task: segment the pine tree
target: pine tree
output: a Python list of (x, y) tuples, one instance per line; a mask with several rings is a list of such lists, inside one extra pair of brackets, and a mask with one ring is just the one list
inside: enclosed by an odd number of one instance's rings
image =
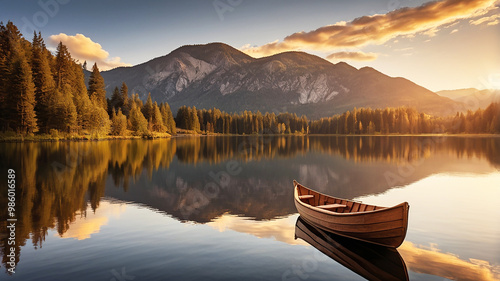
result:
[(367, 133), (370, 134), (374, 134), (375, 132), (375, 123), (374, 125), (373, 121), (370, 121), (367, 129)]
[(189, 113), (188, 108), (185, 106), (181, 106), (178, 110), (176, 116), (175, 121), (178, 127), (184, 129), (188, 129), (188, 125)]
[(8, 98), (8, 79), (10, 75), (10, 68), (8, 59), (10, 55), (9, 33), (6, 27), (0, 21), (0, 124), (2, 131), (6, 130), (8, 128), (7, 111), (6, 107)]
[(96, 63), (94, 63), (92, 70), (92, 71), (89, 78), (88, 93), (92, 101), (92, 97), (95, 96), (95, 100), (96, 100), (98, 105), (104, 109), (107, 110), (108, 106), (107, 105), (105, 85), (104, 80), (100, 73), (100, 72)]
[(114, 135), (118, 136), (122, 136), (126, 135), (127, 124), (127, 120), (126, 116), (122, 114), (121, 109), (118, 109), (118, 113), (115, 113), (114, 108), (112, 112), (111, 129), (111, 134)]
[(34, 33), (32, 48), (32, 64), (33, 78), (35, 86), (35, 95), (37, 103), (35, 108), (37, 115), (39, 128), (46, 133), (48, 132), (48, 125), (47, 127), (48, 116), (51, 111), (49, 100), (54, 99), (52, 97), (55, 93), (55, 82), (54, 82), (50, 67), (46, 48), (40, 33)]
[(121, 87), (120, 88), (120, 93), (122, 101), (122, 108), (121, 108), (124, 115), (128, 116), (130, 109), (129, 99), (128, 92), (128, 88), (125, 82), (123, 82)]
[(166, 128), (163, 121), (162, 115), (159, 108), (157, 103), (155, 102), (154, 101), (153, 108), (153, 113), (151, 118), (153, 130), (159, 132), (165, 132), (166, 130)]
[(90, 120), (89, 129), (94, 136), (103, 136), (108, 134), (111, 128), (111, 122), (108, 114), (106, 110), (102, 107), (101, 102), (96, 95), (91, 97), (92, 106), (91, 107), (91, 116)]
[(76, 107), (73, 102), (70, 85), (68, 84), (61, 90), (56, 90), (52, 100), (49, 101), (50, 107), (50, 111), (48, 121), (48, 127), (51, 128), (66, 132), (74, 132), (77, 128), (77, 111)]
[(0, 25), (1, 33), (0, 42), (1, 46), (0, 63), (0, 73), (2, 74), (0, 78), (2, 86), (0, 98), (2, 102), (2, 116), (4, 129), (10, 128), (24, 135), (33, 133), (38, 130), (35, 108), (36, 103), (35, 94), (35, 87), (33, 80), (31, 68), (28, 62), (27, 54), (31, 53), (31, 48), (29, 42), (25, 42), (16, 26), (12, 22), (8, 22), (6, 26)]
[(161, 115), (162, 113), (162, 118), (164, 125), (166, 128), (167, 133), (174, 135), (176, 134), (176, 125), (170, 107), (167, 103), (162, 103), (160, 107)]
[(74, 72), (72, 68), (72, 63), (74, 62), (66, 46), (60, 42), (58, 45), (55, 59), (54, 80), (56, 84), (56, 88), (60, 90), (64, 87), (65, 84), (70, 83), (73, 77)]
[(153, 103), (151, 98), (151, 94), (149, 92), (148, 97), (146, 102), (143, 106), (141, 110), (143, 114), (146, 119), (147, 120), (148, 120), (152, 117), (153, 113)]
[(15, 114), (12, 116), (14, 120), (10, 120), (15, 127), (15, 130), (24, 135), (33, 133), (38, 131), (35, 109), (36, 100), (35, 99), (35, 86), (32, 80), (32, 74), (31, 69), (22, 50), (18, 50), (18, 52), (14, 54), (14, 60), (9, 81), (11, 82), (10, 92), (12, 103), (9, 105), (13, 107)]
[(197, 132), (200, 132), (200, 125), (197, 113), (196, 107), (193, 106), (193, 108), (188, 108), (189, 112), (188, 123), (188, 128), (189, 130), (193, 130)]
[(82, 89), (81, 81), (83, 72), (80, 66), (78, 71), (75, 70), (76, 64), (66, 46), (61, 41), (58, 45), (53, 70), (55, 85), (55, 93), (47, 95), (45, 101), (48, 109), (46, 119), (47, 126), (46, 129), (55, 129), (70, 132), (76, 131), (79, 127), (79, 121), (78, 112), (81, 111), (79, 100), (81, 95)]
[(405, 108), (401, 108), (397, 111), (399, 111), (398, 127), (398, 132), (404, 134), (408, 133), (409, 131), (410, 122), (409, 121), (408, 115), (406, 112)]
[(93, 106), (87, 93), (87, 87), (86, 89), (84, 74), (80, 66), (76, 64), (73, 64), (74, 80), (72, 81), (72, 85), (73, 101), (76, 108), (77, 114), (77, 128), (80, 130), (89, 130), (92, 114), (91, 116)]
[[(140, 110), (143, 106), (143, 103), (141, 99), (140, 99), (138, 94), (136, 93), (137, 94), (132, 94), (132, 96), (131, 103), (135, 103), (136, 107)], [(130, 105), (130, 109), (131, 107), (133, 105)]]
[(132, 106), (129, 115), (130, 126), (131, 124), (130, 130), (134, 131), (135, 135), (139, 135), (141, 136), (149, 134), (148, 125), (148, 123), (141, 111), (136, 105), (135, 103), (132, 103)]
[(111, 99), (108, 105), (111, 108), (109, 109), (114, 109), (116, 112), (119, 108), (120, 110), (123, 106), (123, 104), (122, 95), (121, 97), (120, 91), (118, 87), (115, 87), (112, 94)]

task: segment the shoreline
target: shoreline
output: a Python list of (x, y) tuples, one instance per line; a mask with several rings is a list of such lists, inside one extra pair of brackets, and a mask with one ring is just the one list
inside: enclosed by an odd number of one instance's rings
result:
[(439, 134), (251, 134), (247, 135), (231, 134), (183, 134), (171, 135), (167, 133), (162, 133), (149, 136), (107, 136), (95, 138), (92, 138), (88, 136), (79, 136), (64, 138), (66, 137), (53, 137), (45, 135), (41, 136), (30, 136), (26, 137), (20, 136), (5, 136), (0, 133), (0, 143), (10, 143), (33, 142), (68, 142), (73, 141), (77, 142), (84, 141), (95, 141), (118, 140), (141, 139), (149, 140), (151, 139), (172, 138), (195, 137), (252, 137), (275, 136), (281, 136), (285, 137), (292, 136), (309, 136), (314, 137), (318, 136), (323, 137), (390, 137), (440, 137), (483, 138), (500, 138), (500, 134), (449, 134), (445, 133)]
[(365, 137), (369, 136), (370, 137), (425, 137), (493, 137), (495, 138), (500, 137), (500, 134), (483, 134), (485, 133), (477, 134), (467, 134), (461, 133), (457, 134), (439, 133), (427, 133), (423, 134), (310, 134), (307, 136), (333, 136), (352, 137), (356, 137), (360, 136)]
[(53, 137), (49, 135), (22, 136), (16, 136), (9, 135), (7, 136), (0, 134), (0, 143), (11, 143), (34, 142), (68, 142), (72, 141), (76, 142), (87, 141), (96, 141), (117, 140), (140, 139), (150, 139), (165, 138), (169, 138), (174, 137), (167, 133), (162, 133), (160, 134), (155, 134), (151, 136), (135, 136), (131, 135), (127, 136), (105, 136), (94, 138), (87, 136), (80, 136), (58, 137)]

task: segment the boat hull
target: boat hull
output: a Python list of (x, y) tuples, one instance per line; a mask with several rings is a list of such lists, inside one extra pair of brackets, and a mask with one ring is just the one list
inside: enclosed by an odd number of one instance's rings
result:
[[(348, 237), (384, 246), (396, 248), (401, 245), (405, 238), (407, 230), (409, 208), (409, 204), (405, 202), (393, 207), (387, 208), (383, 207), (371, 206), (375, 209), (370, 211), (342, 212), (338, 212), (320, 209), (299, 199), (299, 189), (304, 186), (295, 186), (295, 205), (301, 217), (314, 226), (324, 230)], [(332, 197), (315, 192), (311, 190), (307, 189), (308, 193), (317, 196), (326, 196), (346, 205), (346, 209), (351, 208), (356, 202)], [(304, 193), (303, 188), (300, 192)]]

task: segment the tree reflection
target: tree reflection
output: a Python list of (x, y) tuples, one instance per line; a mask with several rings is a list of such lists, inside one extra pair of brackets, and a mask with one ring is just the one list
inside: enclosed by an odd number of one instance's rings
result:
[[(290, 167), (275, 165), (256, 174), (243, 174), (233, 177), (229, 186), (218, 185), (217, 193), (205, 194), (206, 200), (199, 200), (200, 196), (207, 192), (207, 182), (218, 182), (208, 174), (211, 170), (216, 174), (224, 170), (227, 162), (233, 160), (239, 163), (259, 163), (265, 159), (302, 161), (300, 157), (310, 153), (340, 157), (349, 163), (367, 163), (399, 165), (421, 161), (439, 153), (458, 159), (478, 158), (485, 159), (496, 168), (500, 168), (500, 138), (444, 137), (403, 137), (383, 136), (373, 137), (271, 136), (257, 136), (187, 137), (156, 140), (131, 140), (84, 142), (7, 143), (0, 144), (1, 165), (3, 172), (10, 168), (15, 169), (17, 177), (16, 192), (16, 264), (20, 256), (20, 247), (30, 240), (35, 248), (41, 247), (49, 229), (55, 228), (61, 237), (80, 214), (85, 217), (88, 201), (94, 212), (99, 206), (100, 200), (106, 195), (113, 194), (109, 184), (122, 194), (120, 199), (138, 201), (168, 213), (182, 220), (191, 220), (203, 223), (210, 221), (226, 212), (243, 215), (257, 219), (268, 219), (293, 213), (291, 178), (297, 176), (299, 172), (310, 173), (310, 168), (304, 169), (297, 167), (300, 171), (285, 177), (277, 176), (284, 173), (279, 170)], [(0, 241), (4, 266), (7, 261), (8, 238), (6, 231), (7, 208), (0, 208), (0, 226), (2, 230)], [(339, 182), (338, 194), (350, 197), (357, 195), (344, 188), (353, 181)], [(341, 179), (340, 168), (331, 170), (326, 163), (327, 172), (321, 170), (315, 180), (324, 174)], [(2, 181), (0, 200), (1, 206), (6, 206), (7, 185)], [(382, 192), (391, 186), (383, 185), (365, 192)], [(147, 184), (138, 183), (144, 174), (149, 180)], [(191, 206), (195, 203), (199, 205), (186, 214), (186, 206)], [(365, 180), (373, 180), (368, 171), (363, 171)], [(143, 188), (129, 190), (132, 184)], [(359, 185), (371, 185), (359, 181)]]

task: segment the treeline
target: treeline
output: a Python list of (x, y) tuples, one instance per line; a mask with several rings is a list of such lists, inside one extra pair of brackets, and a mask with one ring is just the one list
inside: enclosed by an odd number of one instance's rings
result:
[(24, 136), (36, 133), (58, 135), (62, 133), (69, 135), (81, 135), (104, 136), (109, 134), (116, 135), (147, 135), (155, 132), (175, 134), (177, 129), (168, 103), (154, 104), (149, 96), (145, 105), (136, 94), (129, 97), (127, 85), (123, 83), (120, 89), (115, 88), (111, 99), (107, 99), (104, 81), (95, 63), (86, 88), (83, 70), (86, 68), (86, 61), (82, 66), (74, 60), (64, 44), (58, 43), (55, 56), (47, 49), (40, 33), (34, 33), (32, 43), (26, 40), (10, 20), (6, 25), (0, 22), (0, 128), (2, 132), (11, 131)]
[(352, 112), (348, 111), (340, 115), (337, 115), (311, 122), (310, 127), (311, 133), (320, 134), (369, 134), (380, 133), (384, 134), (397, 133), (409, 134), (430, 133), (438, 131), (444, 131), (444, 125), (435, 118), (423, 113), (418, 113), (415, 109), (411, 108), (402, 107), (400, 108), (395, 108), (377, 109), (373, 110), (369, 108), (354, 109)]
[(451, 120), (450, 128), (449, 133), (467, 133), (471, 134), (478, 133), (500, 133), (500, 103), (492, 103), (485, 109), (479, 109), (475, 111), (468, 110), (466, 114), (462, 113), (457, 113)]
[(492, 103), (486, 109), (470, 110), (466, 113), (458, 113), (453, 117), (437, 117), (418, 112), (416, 109), (406, 107), (379, 109), (361, 108), (338, 115), (308, 122), (305, 116), (299, 117), (295, 114), (287, 113), (281, 113), (277, 115), (270, 113), (251, 112), (245, 111), (239, 114), (230, 114), (218, 109), (203, 110), (184, 106), (179, 109), (176, 116), (176, 121), (179, 128), (208, 133), (235, 134), (362, 134), (415, 134), (438, 133), (500, 133), (500, 104)]
[(295, 114), (289, 113), (281, 113), (277, 115), (273, 113), (266, 113), (245, 111), (239, 114), (230, 114), (215, 108), (207, 110), (206, 109), (198, 110), (194, 107), (190, 107), (182, 106), (178, 111), (176, 117), (176, 122), (179, 128), (201, 132), (210, 133), (233, 134), (295, 134), (299, 133), (304, 134), (308, 134), (308, 119), (304, 116), (299, 117)]
[(424, 113), (419, 113), (416, 109), (404, 107), (397, 108), (375, 109), (375, 110), (368, 108), (354, 109), (352, 112), (348, 111), (342, 114), (309, 122), (309, 132), (312, 134), (372, 134), (376, 133), (385, 134), (390, 134), (394, 133), (405, 134), (446, 133), (500, 133), (500, 105), (497, 103), (492, 103), (485, 109), (479, 109), (475, 111), (469, 110), (466, 114), (460, 113), (453, 117), (437, 117), (428, 115)]
[(500, 133), (500, 107), (496, 102), (484, 109), (462, 113), (446, 118), (431, 116), (408, 107), (379, 109), (361, 108), (330, 117), (312, 121), (308, 121), (306, 117), (290, 113), (265, 113), (244, 111), (238, 114), (230, 114), (215, 108), (209, 110), (183, 106), (178, 110), (175, 120), (168, 104), (153, 102), (149, 95), (144, 104), (136, 93), (129, 96), (127, 84), (123, 83), (120, 88), (115, 88), (110, 99), (106, 98), (105, 84), (96, 63), (92, 68), (87, 88), (83, 71), (86, 67), (86, 61), (82, 66), (74, 60), (64, 44), (59, 43), (55, 55), (48, 51), (40, 33), (34, 33), (32, 42), (25, 40), (17, 28), (11, 21), (6, 24), (0, 23), (0, 131), (5, 132), (13, 132), (24, 136), (36, 133), (44, 134), (74, 136), (90, 135), (98, 137), (110, 134), (117, 136), (131, 135), (148, 136), (155, 132), (176, 134), (176, 121), (178, 127), (200, 133), (241, 134), (377, 134), (468, 133)]

